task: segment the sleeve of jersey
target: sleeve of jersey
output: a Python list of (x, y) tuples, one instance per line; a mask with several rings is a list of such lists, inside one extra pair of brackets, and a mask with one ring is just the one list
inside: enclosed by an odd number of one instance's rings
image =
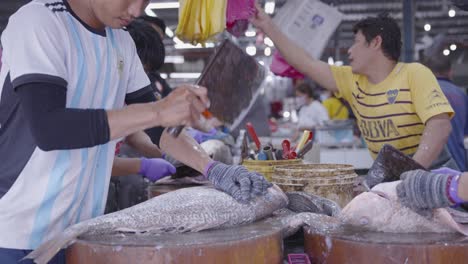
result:
[(331, 70), (336, 83), (336, 85), (339, 91), (336, 95), (338, 96), (336, 97), (343, 97), (345, 100), (350, 101), (351, 97), (351, 89), (354, 84), (353, 82), (354, 76), (353, 74), (350, 66), (335, 66), (331, 65), (330, 68)]
[(420, 64), (415, 64), (415, 69), (411, 72), (410, 79), (410, 88), (416, 113), (419, 114), (418, 115), (424, 124), (432, 117), (446, 112), (451, 118), (454, 114), (454, 111), (441, 89), (435, 77), (429, 69)]
[(26, 5), (12, 16), (2, 36), (3, 54), (5, 61), (10, 61), (15, 63), (10, 63), (10, 75), (14, 89), (25, 84), (34, 82), (47, 83), (63, 86), (67, 86), (67, 73), (65, 65), (66, 54), (62, 39), (65, 33), (63, 27), (57, 20), (49, 9), (42, 5)]
[(129, 41), (128, 45), (130, 45), (131, 55), (131, 59), (129, 79), (129, 83), (127, 87), (127, 94), (130, 94), (141, 89), (150, 85), (150, 82), (148, 77), (144, 70), (143, 66), (137, 53), (133, 40), (129, 36)]

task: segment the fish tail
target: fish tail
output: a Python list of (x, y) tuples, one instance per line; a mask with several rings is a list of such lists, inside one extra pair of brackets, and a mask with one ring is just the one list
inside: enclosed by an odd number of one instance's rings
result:
[(42, 244), (36, 249), (22, 259), (33, 259), (34, 262), (38, 264), (46, 264), (63, 248), (64, 248), (77, 237), (81, 234), (80, 229), (74, 228), (70, 228), (46, 242)]

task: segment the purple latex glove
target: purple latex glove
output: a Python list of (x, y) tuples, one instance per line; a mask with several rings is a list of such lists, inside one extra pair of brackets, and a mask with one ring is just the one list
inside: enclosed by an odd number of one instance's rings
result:
[(214, 128), (211, 129), (211, 130), (206, 133), (195, 129), (187, 129), (187, 133), (196, 140), (199, 144), (214, 136), (215, 134), (216, 136), (217, 130)]
[(142, 158), (141, 161), (141, 165), (140, 170), (138, 173), (142, 175), (151, 181), (154, 182), (166, 176), (168, 176), (175, 173), (176, 169), (172, 164), (167, 161), (163, 159), (157, 158), (152, 159)]
[(462, 174), (460, 173), (462, 172), (449, 168), (445, 167), (441, 167), (441, 168), (433, 170), (431, 172), (439, 174), (451, 175), (454, 176)]

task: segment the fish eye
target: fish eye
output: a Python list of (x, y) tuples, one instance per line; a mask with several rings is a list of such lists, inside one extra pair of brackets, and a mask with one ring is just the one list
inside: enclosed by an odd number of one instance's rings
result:
[(365, 217), (364, 217), (360, 219), (359, 222), (360, 225), (367, 225), (369, 223), (369, 219)]

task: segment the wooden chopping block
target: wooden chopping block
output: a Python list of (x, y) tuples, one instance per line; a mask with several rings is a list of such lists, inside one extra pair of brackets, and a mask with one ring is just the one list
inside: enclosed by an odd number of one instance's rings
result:
[(281, 263), (283, 244), (280, 227), (270, 222), (261, 221), (249, 225), (227, 229), (203, 231), (196, 233), (151, 235), (123, 233), (108, 235), (98, 235), (81, 237), (67, 249), (67, 264), (99, 264), (156, 263), (160, 264), (171, 263), (225, 263), (229, 264), (260, 263)]
[(326, 235), (314, 233), (306, 228), (304, 230), (304, 249), (311, 259), (313, 263), (344, 263), (351, 264), (355, 263), (362, 264), (387, 263), (404, 263), (408, 264), (413, 263), (447, 263), (454, 264), (468, 263), (468, 243), (465, 236), (455, 233), (414, 233), (410, 234), (373, 232), (367, 232), (350, 227), (346, 227), (341, 230), (334, 231)]

